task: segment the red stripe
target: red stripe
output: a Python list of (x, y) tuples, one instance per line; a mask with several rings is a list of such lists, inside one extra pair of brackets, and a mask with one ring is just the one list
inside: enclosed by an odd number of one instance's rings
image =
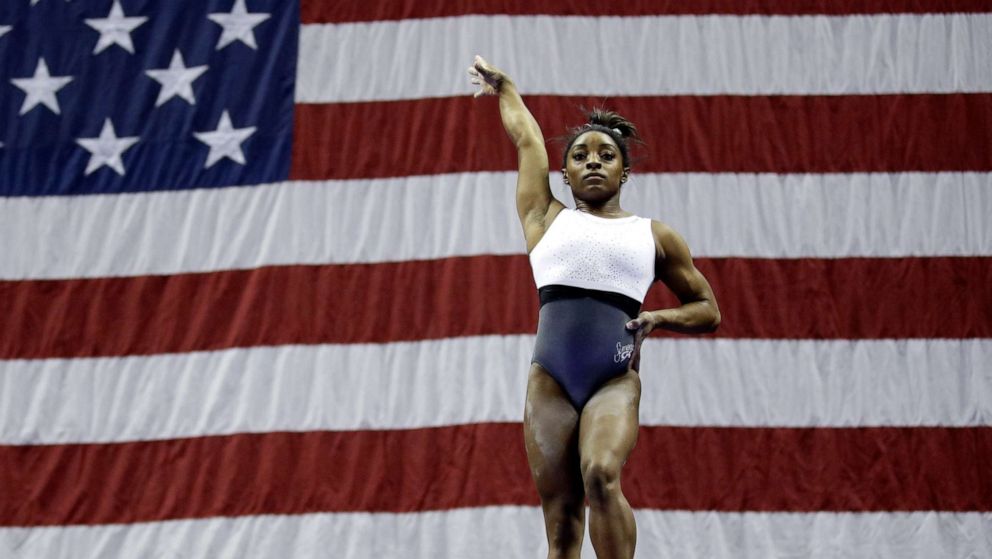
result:
[[(133, 443), (0, 447), (0, 525), (101, 524), (201, 517), (348, 511), (404, 512), (496, 505), (536, 505), (537, 499), (526, 464), (520, 424), (477, 424), (417, 430), (249, 434)], [(736, 511), (880, 511), (903, 510), (992, 511), (992, 469), (986, 466), (992, 451), (992, 428), (698, 428), (652, 427), (641, 429), (639, 442), (624, 472), (623, 491), (636, 508)]]
[[(917, 95), (765, 96), (673, 96), (596, 98), (532, 96), (525, 98), (548, 138), (563, 134), (566, 127), (581, 124), (580, 106), (606, 105), (630, 118), (643, 132), (647, 146), (634, 171), (667, 172), (726, 172), (817, 173), (992, 170), (992, 94)], [(502, 129), (495, 100), (465, 97), (401, 101), (297, 105), (291, 179), (339, 179), (402, 176), (474, 171), (515, 171), (517, 154)], [(549, 144), (552, 170), (560, 163), (561, 144)], [(347, 149), (339, 149), (341, 138), (351, 138)]]
[(695, 0), (691, 1), (669, 0), (649, 0), (614, 2), (593, 2), (577, 0), (340, 0), (331, 3), (321, 0), (303, 0), (301, 4), (301, 18), (304, 23), (339, 23), (473, 15), (564, 15), (603, 16), (702, 15), (713, 14), (736, 15), (760, 15), (765, 14), (788, 15), (834, 15), (902, 13), (985, 12), (992, 10), (987, 0)]
[[(0, 358), (74, 357), (164, 353), (266, 345), (402, 341), (476, 335), (533, 333), (536, 329), (537, 296), (525, 255), (464, 257), (440, 260), (358, 265), (293, 266), (170, 276), (0, 282)], [(730, 338), (972, 338), (992, 336), (992, 257), (954, 258), (765, 260), (761, 259), (698, 259), (697, 264), (713, 285), (724, 317), (718, 336)], [(655, 286), (645, 303), (647, 310), (671, 306), (676, 302), (662, 286)]]

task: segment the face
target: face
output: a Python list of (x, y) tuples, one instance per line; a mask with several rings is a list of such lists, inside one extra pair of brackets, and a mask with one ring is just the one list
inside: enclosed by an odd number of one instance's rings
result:
[(603, 202), (618, 194), (622, 180), (626, 175), (619, 147), (609, 135), (598, 131), (590, 131), (578, 136), (567, 153), (566, 166), (563, 170), (568, 179), (573, 195), (578, 199), (589, 202)]

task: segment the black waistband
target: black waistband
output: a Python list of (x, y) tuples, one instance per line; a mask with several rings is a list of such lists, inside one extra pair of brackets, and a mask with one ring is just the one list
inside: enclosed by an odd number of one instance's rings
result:
[(539, 297), (541, 305), (557, 300), (589, 297), (611, 305), (625, 312), (631, 319), (636, 318), (640, 311), (641, 305), (637, 300), (622, 294), (612, 292), (561, 285), (550, 285), (539, 288)]

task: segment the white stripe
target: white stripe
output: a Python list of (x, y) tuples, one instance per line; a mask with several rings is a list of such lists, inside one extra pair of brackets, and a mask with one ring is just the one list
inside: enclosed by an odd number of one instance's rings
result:
[[(533, 336), (488, 336), (401, 343), (271, 347), (137, 357), (0, 361), (0, 444), (115, 442), (251, 432), (414, 428), (480, 422), (521, 421)], [(735, 426), (992, 426), (992, 340), (887, 340), (865, 341), (681, 340), (649, 339), (644, 347), (641, 422), (646, 425)]]
[[(986, 54), (992, 51), (992, 14), (928, 14), (920, 15), (829, 16), (571, 17), (529, 16), (470, 16), (367, 23), (303, 25), (297, 70), (296, 101), (311, 103), (386, 100), (469, 95), (474, 91), (466, 74), (472, 55), (479, 53), (507, 72), (526, 93), (566, 95), (853, 94), (992, 91), (992, 69)], [(429, 64), (410, 64), (406, 52)]]
[(992, 367), (992, 340), (859, 340), (821, 341), (799, 340), (691, 340), (650, 340), (645, 346), (643, 373), (650, 423), (691, 425), (811, 427), (816, 426), (857, 427), (876, 426), (992, 426)]
[[(390, 179), (280, 183), (255, 187), (76, 197), (0, 198), (0, 279), (31, 279), (169, 274), (290, 264), (370, 263), (487, 254), (523, 254), (524, 243), (513, 205), (514, 172), (453, 174)], [(907, 173), (895, 174), (776, 175), (772, 174), (635, 174), (626, 188), (623, 205), (635, 213), (665, 221), (685, 236), (695, 256), (731, 256), (759, 258), (992, 255), (992, 173)], [(557, 196), (570, 203), (571, 197), (557, 175), (551, 181)]]
[[(201, 519), (118, 525), (23, 528), (0, 528), (0, 556), (18, 558), (114, 559), (135, 557), (268, 559), (273, 557), (436, 558), (502, 559), (508, 557), (543, 557), (547, 552), (540, 509), (534, 507), (489, 507), (399, 514), (334, 513)], [(928, 512), (894, 513), (732, 513), (635, 510), (638, 528), (636, 557), (648, 558), (740, 558), (799, 557), (815, 559), (858, 557), (909, 559), (992, 557), (992, 514)], [(584, 539), (583, 557), (595, 557), (588, 535)]]
[(623, 202), (628, 209), (664, 221), (680, 232), (696, 255), (711, 257), (802, 258), (991, 255), (992, 251), (992, 221), (984, 218), (992, 209), (992, 173), (907, 173), (903, 174), (810, 174), (802, 175), (746, 174), (654, 174), (632, 177)]

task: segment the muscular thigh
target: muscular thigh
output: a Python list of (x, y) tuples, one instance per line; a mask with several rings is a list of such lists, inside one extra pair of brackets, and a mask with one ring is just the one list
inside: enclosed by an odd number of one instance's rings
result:
[(605, 460), (614, 459), (623, 464), (636, 443), (639, 424), (638, 416), (641, 388), (639, 375), (635, 370), (627, 373), (608, 382), (596, 392), (583, 409), (580, 420), (579, 449), (584, 462), (592, 459)]
[(543, 498), (559, 495), (564, 496), (582, 490), (578, 452), (579, 414), (557, 382), (539, 365), (533, 364), (529, 374), (524, 422), (525, 443), (529, 464), (539, 492)]

